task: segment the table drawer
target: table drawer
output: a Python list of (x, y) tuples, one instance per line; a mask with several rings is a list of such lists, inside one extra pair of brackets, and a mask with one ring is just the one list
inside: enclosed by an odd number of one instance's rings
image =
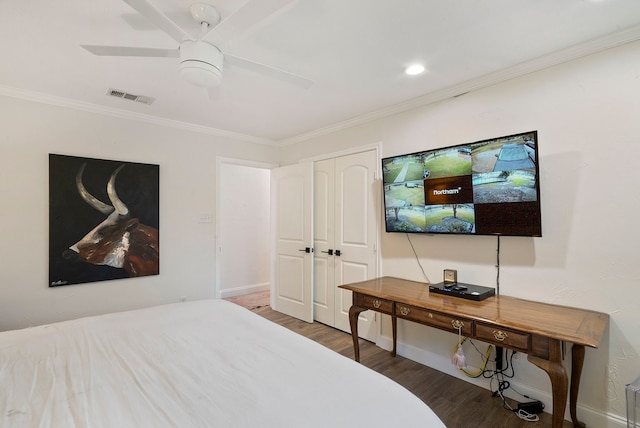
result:
[(476, 323), (476, 329), (475, 336), (480, 340), (496, 344), (496, 345), (526, 352), (530, 349), (531, 335), (527, 333), (517, 331), (480, 323)]
[(461, 334), (465, 336), (472, 336), (473, 332), (473, 321), (468, 319), (462, 318), (440, 313), (417, 307), (400, 303), (396, 303), (396, 316), (398, 317), (452, 332), (457, 333), (459, 328), (461, 328)]
[(393, 301), (383, 299), (373, 296), (354, 293), (354, 304), (357, 306), (374, 310), (380, 312), (388, 314), (393, 314)]

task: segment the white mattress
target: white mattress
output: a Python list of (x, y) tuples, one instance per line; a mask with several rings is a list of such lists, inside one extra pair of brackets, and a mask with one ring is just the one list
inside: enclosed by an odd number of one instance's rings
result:
[(400, 385), (357, 363), (234, 304), (219, 300), (207, 300), (160, 306), (146, 309), (86, 318), (25, 329), (0, 333), (0, 427), (137, 427), (202, 427), (317, 428), (398, 426), (403, 427), (444, 427), (442, 423), (424, 403)]

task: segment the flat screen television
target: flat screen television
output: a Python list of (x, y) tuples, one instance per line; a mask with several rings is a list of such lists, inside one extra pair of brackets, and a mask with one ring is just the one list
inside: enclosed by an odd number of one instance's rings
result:
[(435, 234), (499, 235), (541, 237), (541, 216), (537, 130), (523, 133), (469, 143), (395, 156), (382, 159), (385, 223), (387, 232), (407, 232)]

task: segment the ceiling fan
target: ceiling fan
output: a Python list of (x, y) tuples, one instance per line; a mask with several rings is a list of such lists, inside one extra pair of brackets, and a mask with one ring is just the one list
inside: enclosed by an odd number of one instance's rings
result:
[[(219, 43), (206, 41), (215, 38), (217, 31), (229, 41), (230, 34), (224, 35), (224, 27), (232, 28), (231, 32), (247, 30), (290, 4), (292, 0), (250, 0), (237, 11), (221, 21), (220, 13), (213, 5), (202, 3), (195, 3), (190, 8), (191, 15), (200, 28), (200, 34), (194, 38), (147, 0), (122, 0), (179, 43), (179, 47), (171, 49), (116, 46), (81, 45), (84, 49), (98, 56), (172, 57), (179, 57), (179, 71), (181, 76), (195, 85), (211, 89), (220, 85), (222, 78), (223, 64), (226, 63), (243, 68), (305, 88), (309, 87), (314, 83), (305, 77), (250, 60), (225, 53), (218, 47)], [(222, 31), (217, 30), (222, 27)]]

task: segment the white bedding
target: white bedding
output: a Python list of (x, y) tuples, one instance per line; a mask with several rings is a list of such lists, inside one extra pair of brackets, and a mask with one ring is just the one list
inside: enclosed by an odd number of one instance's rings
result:
[(404, 427), (445, 427), (426, 405), (400, 385), (357, 363), (232, 303), (220, 300), (204, 300), (85, 318), (26, 329), (0, 333), (0, 427), (137, 427), (202, 427), (317, 428), (399, 426)]

